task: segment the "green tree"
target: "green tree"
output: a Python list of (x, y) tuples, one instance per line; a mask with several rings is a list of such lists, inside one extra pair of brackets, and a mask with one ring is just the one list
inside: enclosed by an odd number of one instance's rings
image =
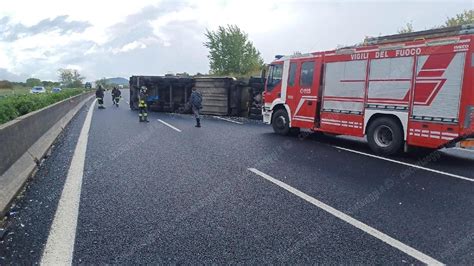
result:
[(444, 25), (442, 26), (447, 27), (448, 27), (474, 23), (474, 10), (464, 10), (462, 13), (458, 14), (453, 17), (448, 17)]
[(59, 82), (64, 86), (69, 87), (72, 83), (72, 71), (69, 69), (60, 69), (58, 70), (58, 74)]
[(59, 82), (63, 84), (63, 86), (69, 87), (73, 87), (77, 88), (82, 87), (83, 81), (86, 79), (79, 72), (78, 70), (74, 69), (59, 69), (58, 72)]
[(248, 40), (248, 36), (245, 32), (241, 31), (239, 27), (235, 25), (229, 25), (226, 27), (221, 26), (215, 31), (206, 30), (205, 36), (207, 37), (207, 41), (203, 45), (209, 49), (209, 56), (211, 73), (218, 75), (228, 75), (232, 74), (237, 75), (245, 75), (254, 73), (260, 70), (264, 63), (260, 53), (254, 46), (252, 42)]
[(48, 81), (43, 81), (41, 82), (43, 86), (48, 87), (59, 87), (59, 83), (58, 82)]
[(79, 88), (83, 86), (83, 81), (86, 79), (76, 70), (72, 70), (72, 78), (73, 80), (72, 87), (77, 88)]
[(26, 85), (29, 87), (38, 86), (42, 85), (41, 80), (36, 78), (28, 78), (26, 81)]
[(399, 29), (398, 28), (398, 33), (401, 34), (406, 33), (410, 33), (414, 31), (413, 26), (411, 22), (407, 22), (405, 26)]

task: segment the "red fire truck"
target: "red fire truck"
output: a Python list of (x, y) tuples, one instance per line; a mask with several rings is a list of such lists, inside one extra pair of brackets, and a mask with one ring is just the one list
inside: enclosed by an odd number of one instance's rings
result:
[(330, 51), (276, 57), (275, 61), (270, 64), (264, 94), (264, 104), (262, 111), (265, 123), (272, 125), (275, 132), (284, 135), (304, 129), (331, 134), (362, 137), (366, 136), (369, 145), (376, 153), (388, 155), (413, 146), (437, 149), (443, 147), (474, 147), (474, 24), (461, 26), (379, 37), (367, 39), (364, 44)]

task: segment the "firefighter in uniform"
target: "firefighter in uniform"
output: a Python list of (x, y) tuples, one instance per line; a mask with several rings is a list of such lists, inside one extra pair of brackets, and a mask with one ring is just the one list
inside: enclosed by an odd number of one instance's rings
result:
[(138, 97), (139, 116), (139, 122), (149, 122), (148, 119), (147, 106), (146, 102), (147, 94), (147, 88), (144, 86), (142, 86), (139, 92)]
[(98, 108), (101, 109), (105, 109), (104, 104), (103, 106), (104, 102), (104, 90), (102, 86), (103, 85), (99, 85), (96, 91), (96, 97), (98, 101)]
[(119, 104), (119, 101), (121, 97), (121, 91), (115, 87), (114, 87), (112, 91), (112, 96), (113, 104), (117, 106), (118, 108)]

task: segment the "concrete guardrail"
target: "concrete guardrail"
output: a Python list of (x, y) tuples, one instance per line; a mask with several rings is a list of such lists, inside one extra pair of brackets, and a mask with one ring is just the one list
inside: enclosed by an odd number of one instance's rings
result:
[(88, 92), (64, 100), (44, 108), (19, 117), (0, 126), (0, 217), (4, 216), (14, 198), (21, 189), (29, 177), (33, 175), (42, 159), (43, 159), (56, 139), (69, 122), (85, 103), (91, 99), (92, 93)]

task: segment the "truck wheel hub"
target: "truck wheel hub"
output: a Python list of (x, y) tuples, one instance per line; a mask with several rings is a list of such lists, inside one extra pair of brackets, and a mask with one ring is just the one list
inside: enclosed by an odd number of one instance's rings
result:
[(387, 147), (391, 145), (393, 141), (393, 132), (391, 128), (387, 126), (383, 125), (376, 128), (374, 136), (375, 136), (375, 141), (379, 147)]
[(280, 117), (277, 117), (276, 122), (276, 124), (278, 128), (282, 128), (286, 127), (286, 118), (282, 116), (278, 116)]

